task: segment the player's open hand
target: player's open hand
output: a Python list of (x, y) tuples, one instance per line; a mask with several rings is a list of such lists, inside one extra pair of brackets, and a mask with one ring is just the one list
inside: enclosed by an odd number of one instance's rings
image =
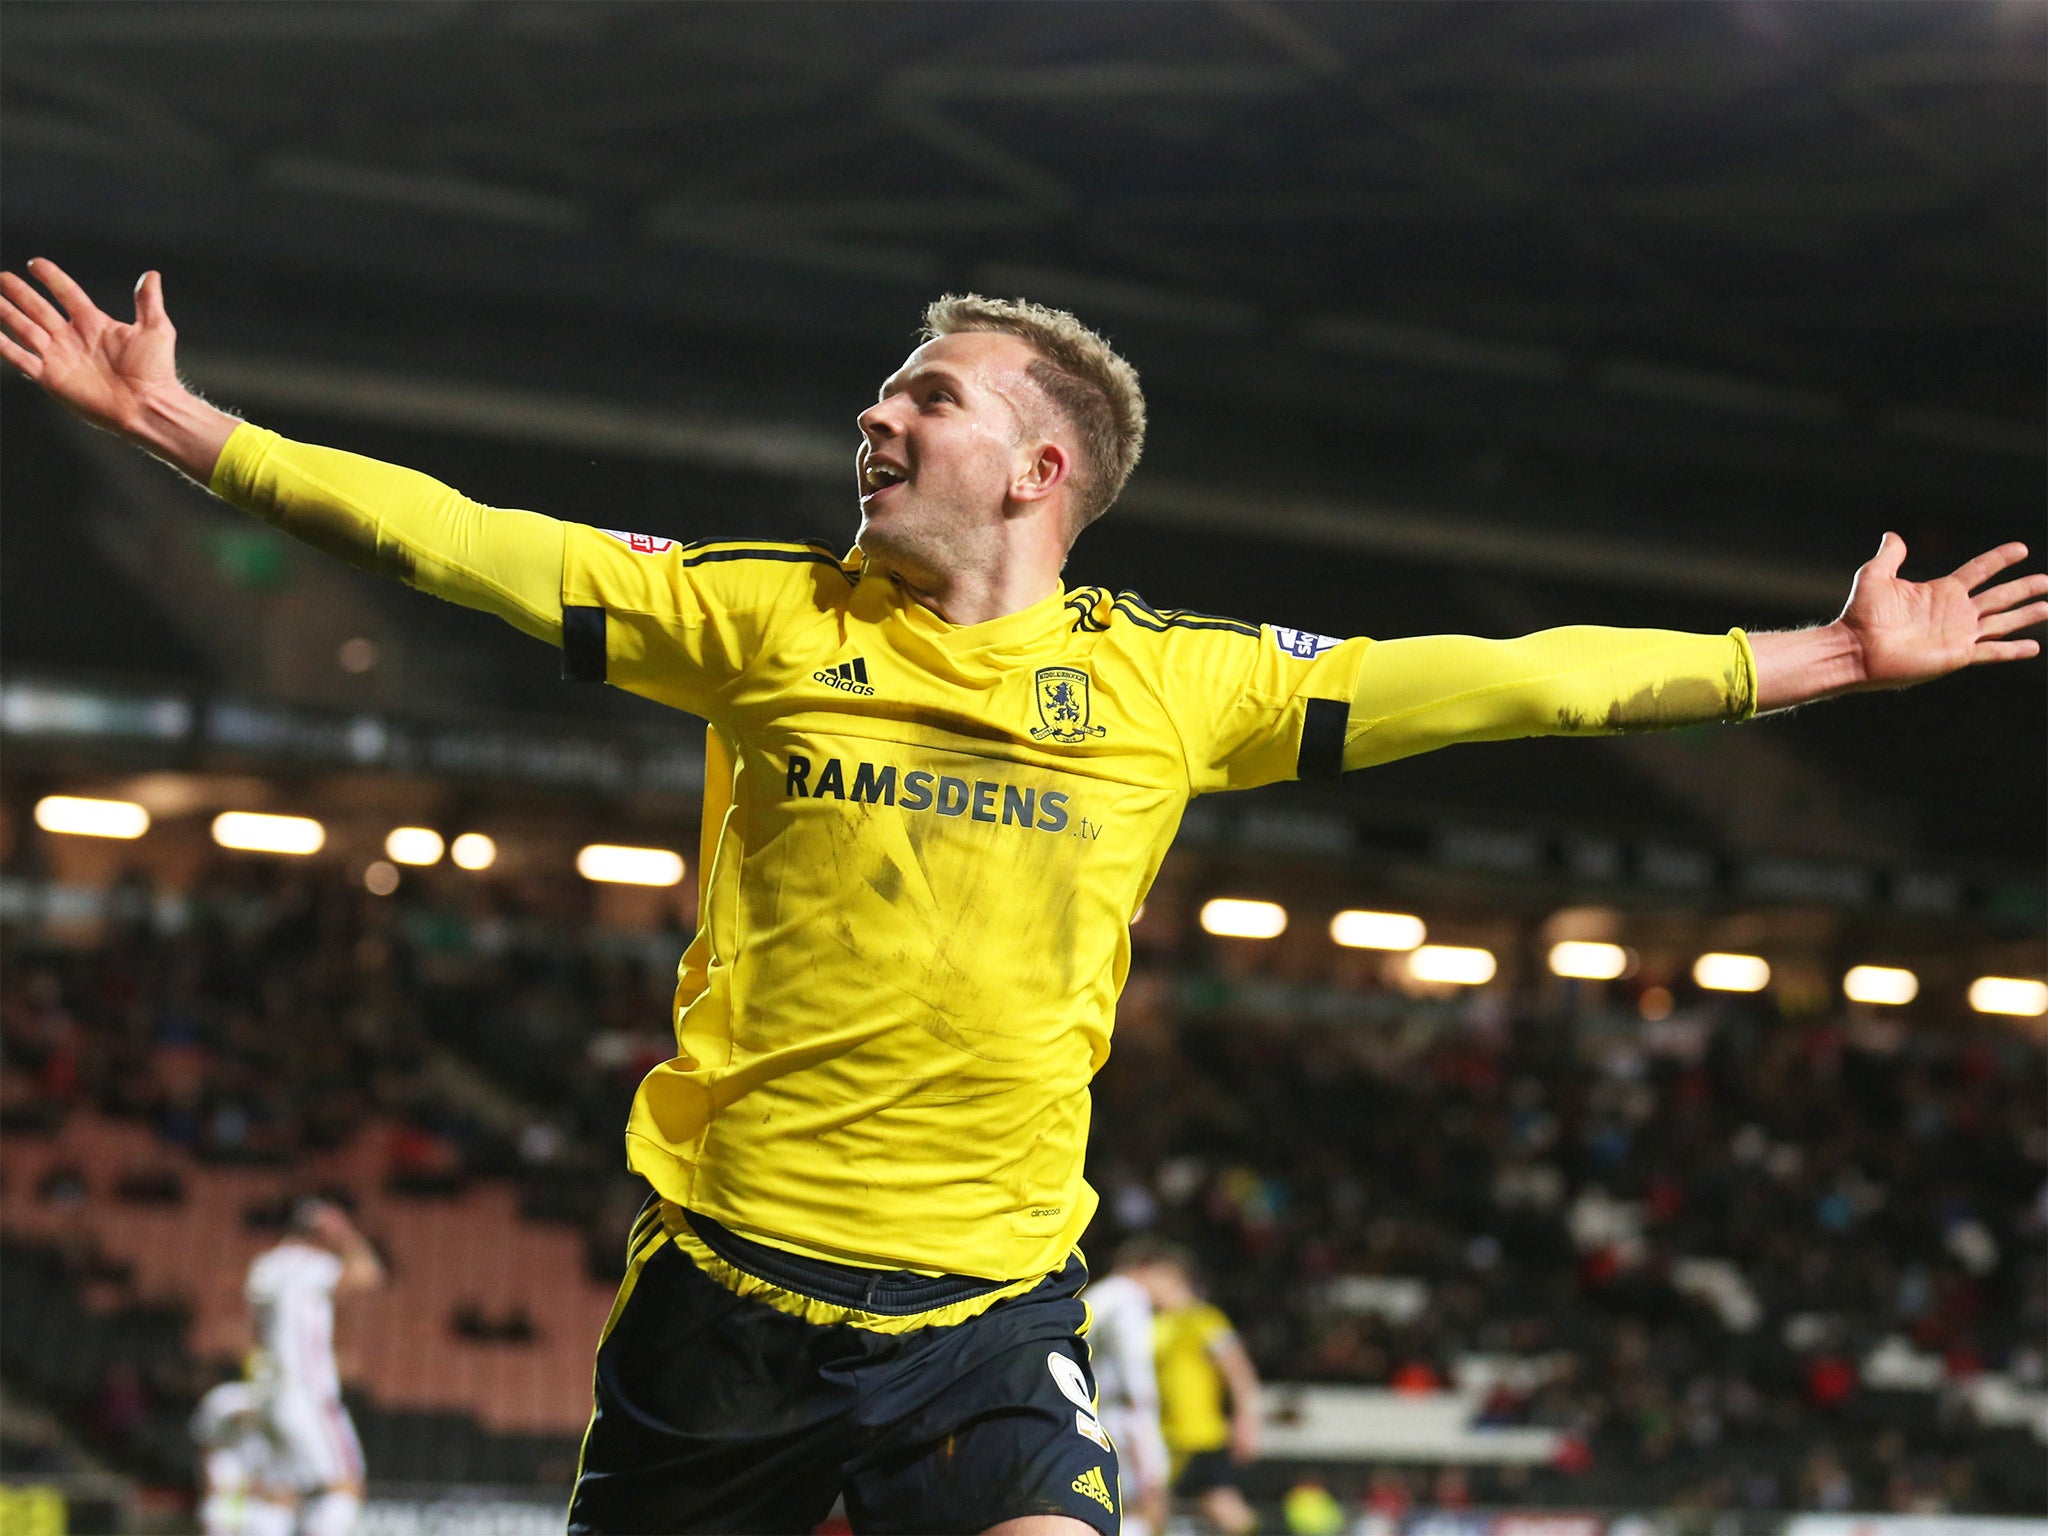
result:
[(151, 397), (179, 391), (174, 361), (175, 333), (164, 309), (160, 274), (147, 271), (135, 288), (135, 322), (125, 323), (105, 314), (70, 276), (48, 259), (36, 258), (27, 267), (42, 289), (12, 271), (0, 272), (0, 357), (84, 420), (106, 430), (129, 433), (136, 429)]
[(2036, 600), (2048, 593), (2048, 575), (2034, 574), (1987, 587), (1983, 585), (2027, 556), (2026, 545), (2011, 542), (1981, 554), (1947, 576), (1926, 582), (1910, 582), (1898, 576), (1907, 549), (1898, 534), (1886, 533), (1877, 554), (1857, 572), (1847, 606), (1837, 623), (1858, 642), (1863, 687), (1896, 688), (1926, 681), (1974, 664), (2024, 659), (2039, 654), (2039, 641), (2006, 637), (2048, 620), (2048, 602)]

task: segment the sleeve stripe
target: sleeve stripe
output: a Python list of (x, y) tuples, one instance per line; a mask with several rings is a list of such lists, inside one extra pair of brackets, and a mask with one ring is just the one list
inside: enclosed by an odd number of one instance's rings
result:
[(566, 680), (603, 683), (607, 677), (607, 655), (606, 610), (600, 606), (565, 605), (562, 610), (562, 660), (563, 676)]
[(816, 549), (799, 546), (767, 547), (752, 546), (744, 547), (711, 549), (683, 556), (684, 566), (740, 560), (758, 560), (821, 564), (838, 567), (843, 563), (838, 556)]
[(1305, 712), (1297, 760), (1297, 777), (1302, 780), (1338, 778), (1342, 771), (1349, 706), (1344, 700), (1311, 698), (1305, 701)]
[(687, 539), (681, 549), (807, 549), (821, 553), (830, 550), (823, 539), (742, 539), (737, 534), (729, 539)]
[(783, 540), (734, 537), (715, 537), (686, 541), (679, 546), (684, 552), (707, 551), (718, 549), (753, 549), (775, 551), (800, 551), (825, 554), (832, 553), (831, 547), (820, 540)]
[(1142, 627), (1159, 632), (1174, 628), (1221, 630), (1257, 638), (1261, 631), (1258, 625), (1223, 617), (1196, 613), (1186, 610), (1153, 610), (1133, 593), (1118, 594), (1113, 605), (1116, 610)]

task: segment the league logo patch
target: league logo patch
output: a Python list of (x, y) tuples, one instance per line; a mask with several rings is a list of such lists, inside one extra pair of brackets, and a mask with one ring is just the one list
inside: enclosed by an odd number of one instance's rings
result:
[(1084, 670), (1068, 667), (1045, 667), (1037, 670), (1035, 682), (1036, 705), (1041, 727), (1030, 731), (1031, 738), (1073, 745), (1106, 733), (1106, 727), (1091, 725), (1090, 676)]
[(676, 546), (677, 540), (668, 538), (608, 529), (600, 530), (627, 545), (638, 554), (660, 554)]
[(1267, 625), (1278, 646), (1285, 653), (1299, 659), (1310, 660), (1341, 643), (1338, 639), (1291, 628)]

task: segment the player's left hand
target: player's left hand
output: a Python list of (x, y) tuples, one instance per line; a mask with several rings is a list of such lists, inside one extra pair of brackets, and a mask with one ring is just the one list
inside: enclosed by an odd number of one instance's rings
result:
[(1936, 678), (1972, 665), (2029, 658), (2040, 653), (2038, 640), (2003, 638), (2048, 620), (2048, 602), (2033, 601), (2048, 593), (2048, 575), (2035, 574), (1983, 588), (1983, 584), (2026, 557), (2028, 547), (2018, 542), (2002, 545), (1964, 563), (1948, 576), (1925, 582), (1904, 581), (1898, 574), (1907, 550), (1899, 535), (1887, 532), (1876, 555), (1857, 571), (1848, 602), (1836, 624), (1854, 638), (1860, 653), (1862, 688), (1899, 688)]

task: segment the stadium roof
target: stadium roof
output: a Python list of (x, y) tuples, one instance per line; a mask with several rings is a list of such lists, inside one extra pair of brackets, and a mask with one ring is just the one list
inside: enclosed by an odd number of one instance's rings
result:
[[(520, 465), (545, 448), (564, 461), (684, 465), (640, 525), (687, 533), (700, 515), (675, 497), (756, 483), (808, 533), (850, 529), (851, 416), (908, 344), (924, 300), (967, 286), (1066, 304), (1117, 338), (1146, 375), (1156, 434), (1123, 510), (1076, 551), (1079, 578), (1143, 585), (1162, 599), (1368, 633), (1563, 621), (1781, 623), (1822, 614), (1885, 526), (1906, 534), (1920, 575), (1998, 539), (2039, 534), (2048, 456), (2048, 10), (2028, 0), (1663, 3), (479, 4), (11, 3), (4, 16), (6, 262), (49, 253), (104, 288), (162, 266), (192, 373), (223, 399), (284, 425), (475, 437)], [(2040, 737), (2039, 666), (1972, 702)], [(516, 502), (520, 487), (464, 483)]]
[[(921, 299), (963, 285), (1063, 302), (1127, 340), (1162, 400), (1159, 474), (1248, 476), (1239, 490), (1320, 492), (1342, 514), (1402, 505), (1677, 542), (1806, 564), (1862, 548), (1875, 520), (1977, 522), (2038, 512), (2044, 446), (2044, 10), (2031, 3), (1322, 4), (49, 4), (17, 0), (6, 15), (6, 146), (13, 234), (152, 254), (181, 292), (306, 314), (262, 351), (302, 361), (305, 331), (348, 318), (297, 297), (322, 276), (406, 326), (447, 308), (524, 312), (538, 346), (483, 376), (619, 399), (674, 396), (639, 347), (766, 330), (786, 346), (825, 342), (819, 403), (780, 401), (761, 420), (845, 426), (837, 393), (903, 345)], [(258, 295), (230, 290), (217, 264), (255, 260), (288, 277)], [(1222, 421), (1259, 438), (1255, 478), (1244, 442), (1204, 455)], [(440, 348), (387, 346), (384, 367), (419, 371)]]

